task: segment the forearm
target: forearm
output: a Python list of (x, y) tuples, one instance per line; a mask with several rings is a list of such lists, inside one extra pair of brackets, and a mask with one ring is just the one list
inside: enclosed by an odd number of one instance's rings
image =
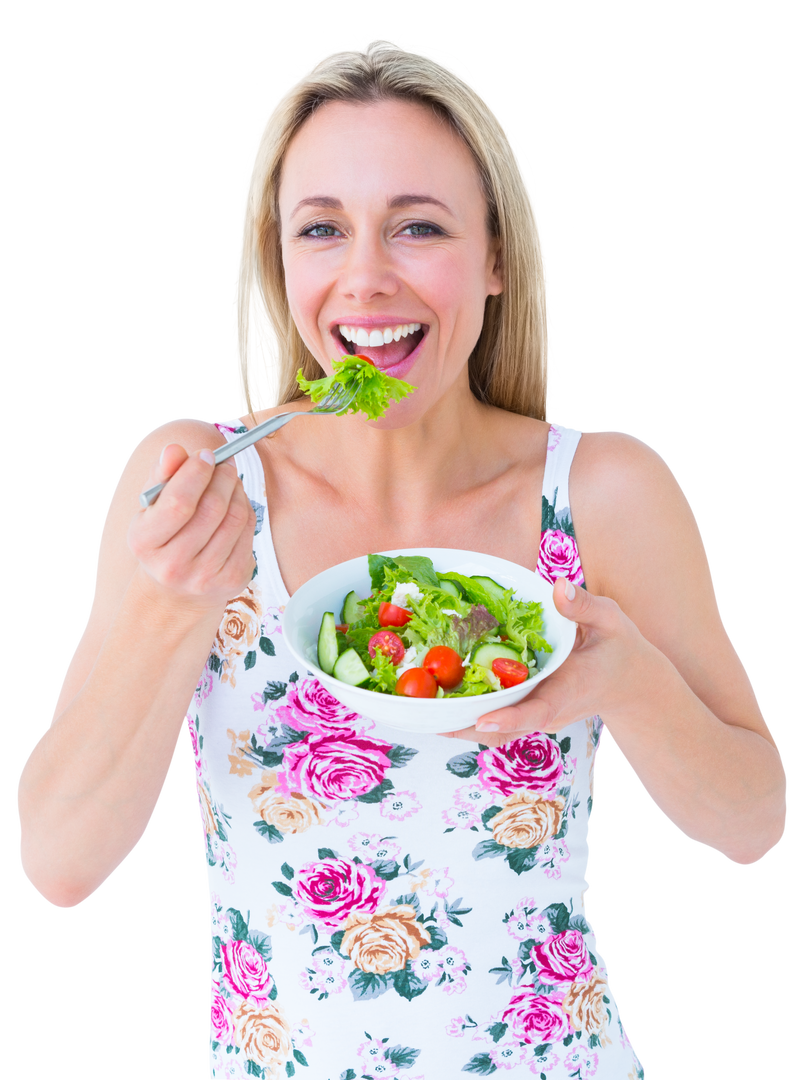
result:
[(138, 573), (134, 576), (106, 636), (96, 662), (80, 692), (55, 721), (34, 750), (21, 779), (22, 856), (26, 871), (36, 887), (57, 904), (73, 904), (90, 894), (128, 853), (143, 833), (163, 784), (184, 716), (207, 657), (221, 613), (170, 601)]
[(633, 658), (631, 699), (602, 717), (612, 735), (659, 807), (689, 836), (718, 849), (737, 862), (755, 861), (779, 840), (783, 829), (785, 812), (785, 780), (779, 754), (770, 741), (753, 730), (720, 719), (698, 699), (667, 657), (643, 639), (643, 646)]

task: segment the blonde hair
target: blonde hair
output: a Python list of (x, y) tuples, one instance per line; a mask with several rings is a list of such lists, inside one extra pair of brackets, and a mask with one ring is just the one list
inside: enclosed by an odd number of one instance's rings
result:
[(433, 110), (463, 140), (474, 157), (487, 203), (489, 233), (499, 242), (504, 288), (500, 295), (487, 297), (482, 331), (469, 360), (470, 389), (480, 401), (527, 416), (544, 420), (546, 384), (546, 330), (543, 272), (537, 231), (530, 203), (512, 151), (500, 125), (482, 100), (462, 81), (431, 60), (400, 50), (385, 42), (373, 42), (365, 52), (338, 53), (324, 60), (283, 99), (270, 119), (261, 140), (248, 197), (239, 293), (239, 326), (241, 370), (248, 408), (252, 410), (248, 379), (249, 306), (255, 281), (277, 337), (280, 361), (279, 404), (285, 404), (302, 396), (295, 379), (300, 366), (307, 379), (319, 378), (325, 373), (304, 343), (292, 319), (286, 295), (281, 249), (278, 194), (284, 157), (291, 139), (317, 108), (329, 101), (368, 103), (391, 99), (404, 100)]

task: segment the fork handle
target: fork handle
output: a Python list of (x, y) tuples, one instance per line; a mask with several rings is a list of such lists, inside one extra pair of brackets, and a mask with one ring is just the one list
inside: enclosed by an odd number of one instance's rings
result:
[[(307, 415), (306, 411), (294, 411), (274, 416), (237, 437), (233, 440), (219, 447), (214, 451), (215, 465), (219, 464), (240, 451), (258, 441), (266, 435), (282, 427), (296, 415)], [(145, 509), (154, 503), (167, 482), (167, 480), (142, 492), (139, 497), (141, 507)]]

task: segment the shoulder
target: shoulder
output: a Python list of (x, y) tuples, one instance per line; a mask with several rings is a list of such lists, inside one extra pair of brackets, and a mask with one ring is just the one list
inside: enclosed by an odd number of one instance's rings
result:
[(584, 433), (578, 445), (570, 477), (570, 495), (573, 518), (586, 577), (592, 591), (618, 598), (618, 593), (628, 592), (627, 577), (635, 575), (650, 575), (661, 567), (679, 570), (684, 564), (699, 563), (704, 554), (692, 512), (673, 474), (660, 455), (639, 440), (621, 433)]
[(155, 451), (157, 459), (165, 445), (180, 444), (190, 454), (205, 448), (215, 449), (226, 441), (225, 437), (215, 424), (195, 419), (177, 419), (160, 426), (145, 436), (135, 449), (129, 462), (130, 466), (147, 460), (149, 469)]
[(606, 498), (627, 499), (634, 490), (634, 483), (640, 488), (650, 488), (656, 481), (675, 482), (670, 471), (660, 455), (638, 439), (619, 432), (583, 433), (578, 445), (572, 467), (572, 479), (574, 490), (579, 491), (583, 497), (598, 495)]

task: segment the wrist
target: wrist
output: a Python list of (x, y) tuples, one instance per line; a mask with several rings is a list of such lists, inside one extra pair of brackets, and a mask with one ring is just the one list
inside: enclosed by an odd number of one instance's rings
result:
[(200, 623), (213, 622), (216, 627), (224, 611), (229, 598), (207, 595), (195, 595), (174, 590), (157, 581), (140, 565), (135, 572), (129, 585), (128, 594), (136, 605), (143, 608), (151, 621), (155, 620), (164, 628), (176, 626), (186, 629)]

